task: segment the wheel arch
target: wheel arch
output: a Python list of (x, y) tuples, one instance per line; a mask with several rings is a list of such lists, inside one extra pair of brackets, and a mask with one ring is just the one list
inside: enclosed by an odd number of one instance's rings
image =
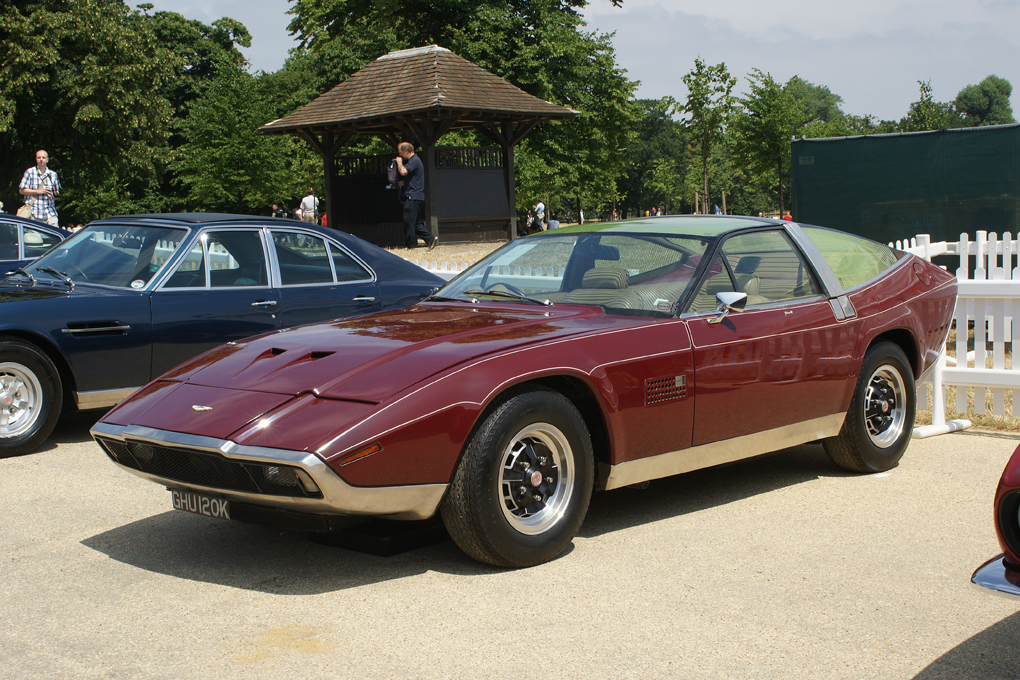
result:
[(876, 344), (883, 341), (887, 341), (892, 343), (899, 347), (904, 353), (908, 361), (913, 372), (913, 376), (916, 380), (921, 371), (920, 360), (921, 353), (914, 333), (908, 329), (904, 328), (897, 328), (888, 330), (874, 337), (865, 349), (869, 349)]
[[(610, 460), (610, 450), (608, 429), (603, 412), (591, 387), (583, 380), (575, 376), (558, 374), (538, 377), (508, 385), (492, 397), (479, 414), (465, 440), (465, 448), (489, 414), (514, 395), (535, 387), (542, 387), (562, 394), (578, 409), (588, 429), (592, 445), (595, 464), (604, 463), (608, 464)], [(465, 454), (462, 450), (458, 460)]]
[(46, 355), (57, 369), (61, 382), (64, 410), (77, 409), (77, 402), (75, 398), (76, 384), (72, 370), (65, 356), (49, 338), (41, 335), (18, 329), (2, 329), (0, 333), (0, 340), (7, 339), (19, 340), (33, 345)]

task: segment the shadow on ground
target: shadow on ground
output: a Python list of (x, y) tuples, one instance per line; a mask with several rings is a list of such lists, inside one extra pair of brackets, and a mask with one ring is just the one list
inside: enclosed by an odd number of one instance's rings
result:
[[(82, 544), (119, 562), (175, 577), (264, 592), (289, 595), (305, 595), (341, 590), (432, 571), (461, 575), (495, 573), (501, 570), (480, 564), (465, 556), (434, 521), (419, 523), (402, 535), (393, 536), (393, 522), (362, 528), (360, 537), (320, 537), (312, 541), (307, 534), (168, 511), (87, 538)], [(626, 489), (595, 494), (579, 536), (592, 537), (725, 504), (825, 476), (842, 475), (828, 461), (819, 445), (805, 445), (747, 461), (657, 481), (646, 490)], [(387, 558), (371, 553), (397, 553)], [(569, 555), (570, 547), (559, 559)]]
[(937, 659), (913, 678), (916, 680), (958, 680), (964, 678), (968, 680), (1011, 680), (1020, 677), (1020, 654), (1017, 643), (1020, 638), (1020, 612), (1008, 617), (965, 641)]

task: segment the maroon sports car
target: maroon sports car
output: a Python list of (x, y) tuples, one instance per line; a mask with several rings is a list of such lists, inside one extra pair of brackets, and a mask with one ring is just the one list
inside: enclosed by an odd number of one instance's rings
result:
[(613, 489), (819, 440), (837, 466), (864, 473), (897, 466), (912, 433), (916, 380), (933, 366), (949, 329), (956, 299), (955, 277), (912, 255), (849, 234), (790, 222), (716, 216), (651, 218), (564, 228), (512, 241), (414, 307), (281, 331), (221, 346), (167, 373), (109, 412), (91, 431), (111, 459), (130, 472), (168, 487), (175, 507), (220, 518), (280, 522), (321, 532), (341, 527), (354, 515), (418, 520), (439, 513), (451, 537), (471, 557), (494, 565), (522, 567), (553, 559), (570, 543), (585, 515), (593, 489)]
[(1016, 596), (1020, 595), (1020, 446), (1018, 446), (1007, 463), (999, 482), (995, 496), (994, 507), (994, 520), (998, 541), (1003, 553), (985, 563), (975, 571), (972, 577), (973, 583), (1003, 594)]

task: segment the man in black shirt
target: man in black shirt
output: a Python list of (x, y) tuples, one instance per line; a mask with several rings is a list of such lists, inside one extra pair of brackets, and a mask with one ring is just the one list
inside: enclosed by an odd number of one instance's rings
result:
[(402, 142), (398, 147), (398, 155), (396, 159), (398, 172), (403, 178), (403, 187), (406, 198), (403, 210), (405, 234), (405, 244), (408, 249), (416, 248), (419, 237), (426, 242), (430, 251), (438, 244), (438, 237), (434, 236), (427, 230), (421, 217), (421, 213), (424, 203), (424, 170), (421, 161), (415, 153), (413, 145), (407, 142)]

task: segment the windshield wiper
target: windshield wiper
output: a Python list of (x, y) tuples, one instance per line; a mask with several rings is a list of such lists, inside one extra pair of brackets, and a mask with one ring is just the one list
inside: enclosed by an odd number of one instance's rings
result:
[(67, 274), (52, 267), (46, 266), (48, 267), (37, 267), (38, 271), (49, 273), (60, 278), (69, 285), (69, 289), (73, 291), (75, 285), (71, 278)]
[(477, 303), (478, 301), (475, 297), (470, 297), (466, 300), (462, 298), (458, 298), (436, 295), (438, 294), (432, 294), (422, 300), (424, 301), (447, 301), (462, 302)]
[(34, 286), (37, 280), (27, 271), (23, 268), (18, 268), (12, 272), (8, 272), (8, 275), (20, 274), (26, 277), (31, 281)]
[(520, 294), (508, 292), (492, 290), (473, 292), (472, 295), (487, 295), (525, 301), (542, 306), (553, 306), (552, 300), (536, 298)]

